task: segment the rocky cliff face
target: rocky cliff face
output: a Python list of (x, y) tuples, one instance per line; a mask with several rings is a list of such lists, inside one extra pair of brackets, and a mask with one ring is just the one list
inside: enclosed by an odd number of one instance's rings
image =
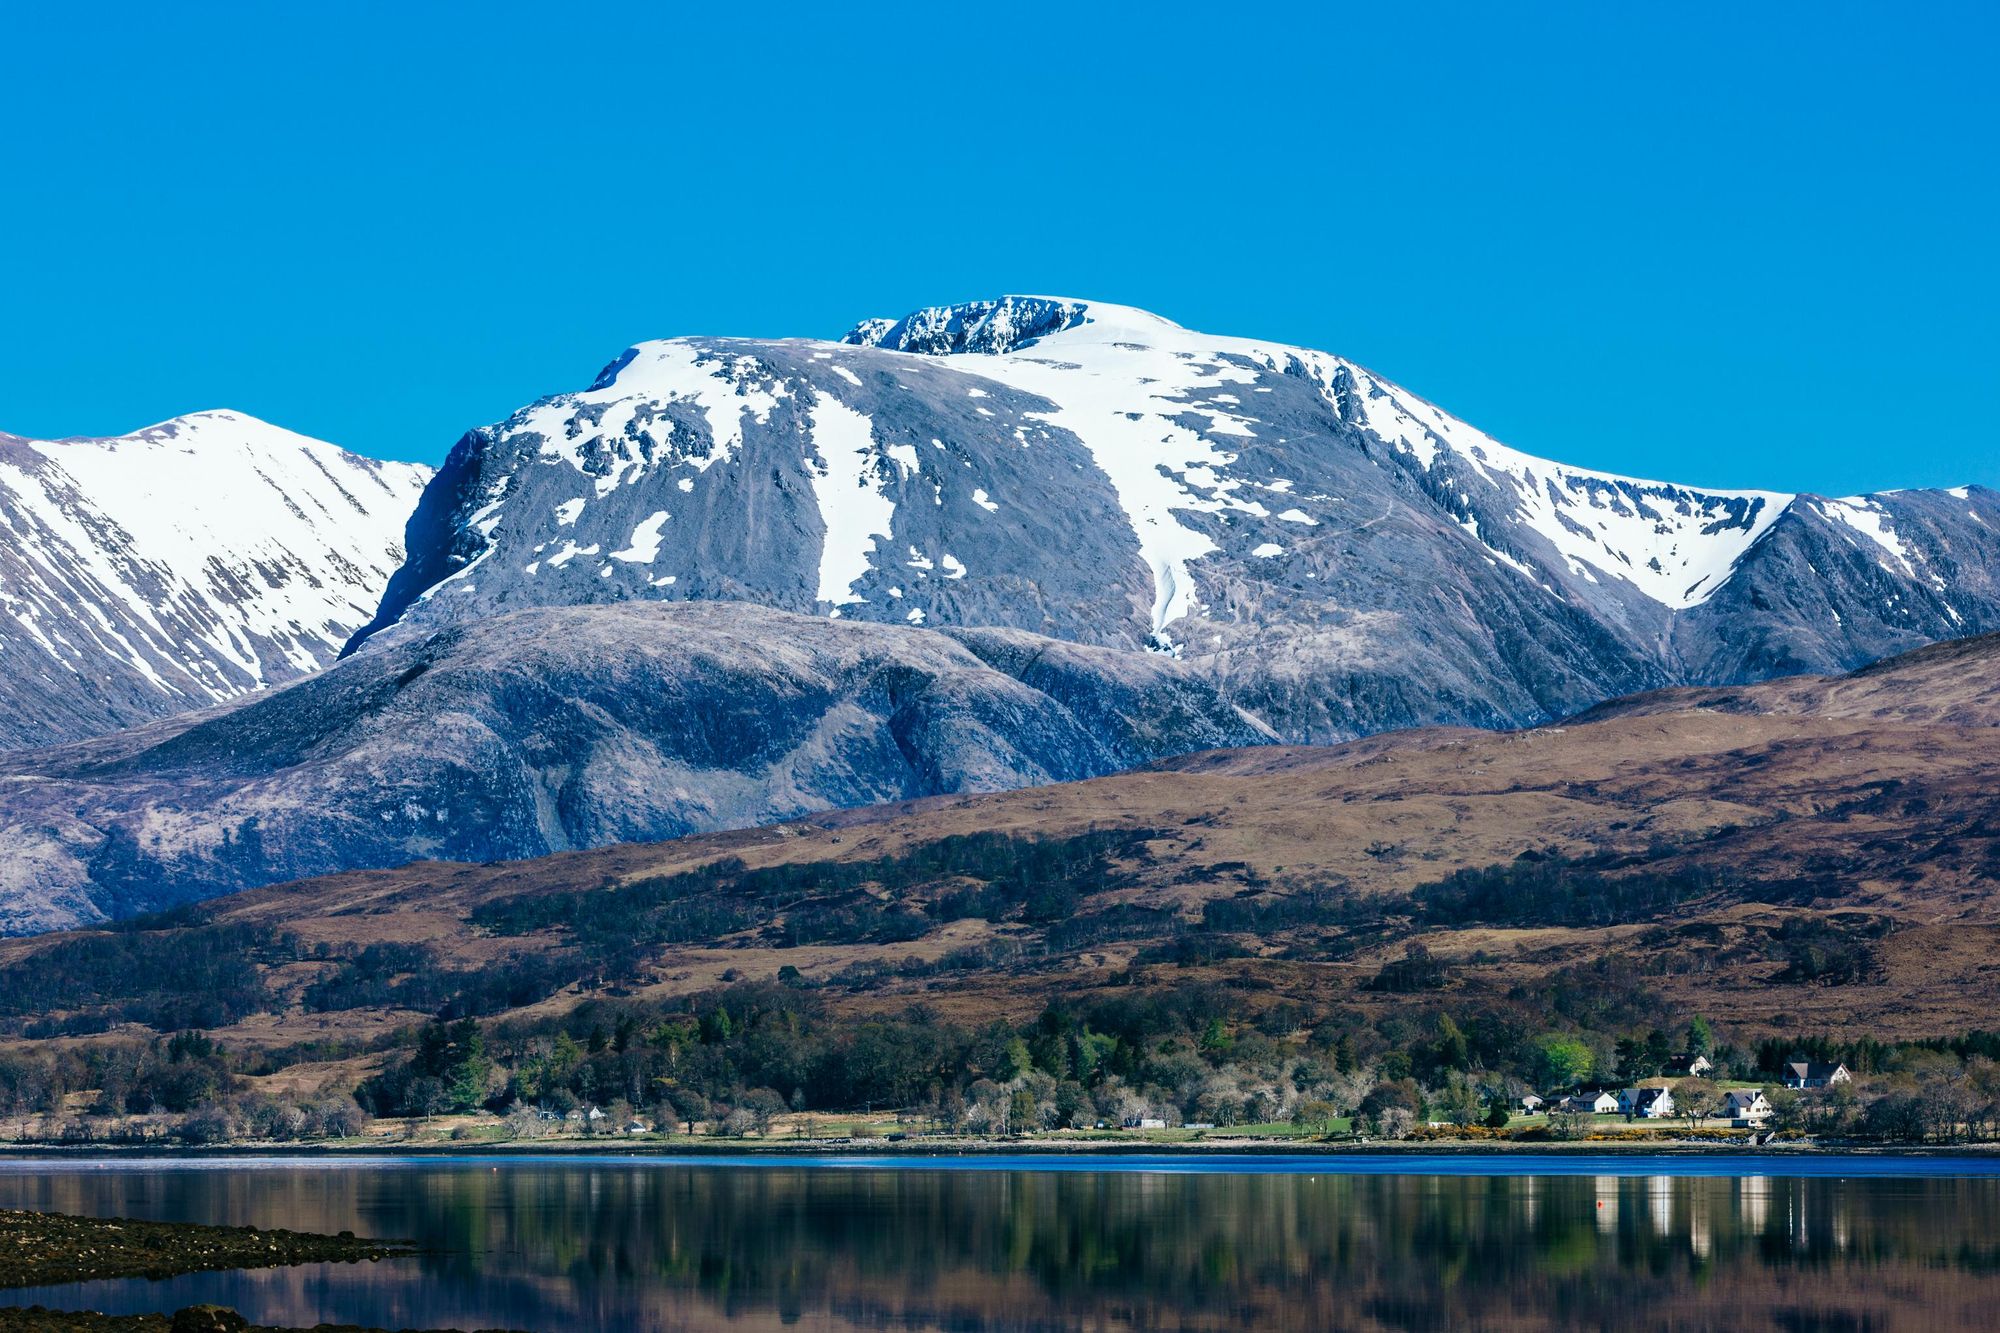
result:
[(1313, 350), (1194, 333), (1138, 310), (1065, 299), (1013, 297), (863, 322), (842, 344), (682, 338), (630, 348), (586, 391), (547, 398), (460, 441), (410, 527), (411, 556), (357, 646), (385, 625), (456, 625), (524, 606), (733, 599), (829, 618), (924, 625), (1003, 626), (1092, 645), (1176, 655), (1290, 739), (1321, 741), (1419, 723), (1530, 724), (1647, 686), (1848, 667), (1929, 639), (2000, 627), (2000, 495), (1976, 488), (1849, 499), (1708, 489), (1601, 474), (1519, 454), (1356, 364)]
[(234, 413), (212, 412), (180, 418), (122, 438), (37, 441), (0, 434), (0, 750), (72, 740), (281, 683), (320, 669), (375, 608), (392, 572), (403, 564), (403, 524), (430, 474), (429, 469), (365, 458)]
[(805, 617), (742, 604), (629, 605), (519, 611), (424, 635), (405, 631), (311, 679), (239, 703), (68, 746), (0, 757), (0, 933), (43, 929), (121, 915), (299, 876), (437, 858), (483, 861), (752, 825), (823, 809), (1090, 778), (1198, 748), (1256, 743), (1269, 737), (1184, 666), (1163, 657), (1105, 651), (1002, 629), (935, 632)]
[(1931, 642), (1990, 631), (2000, 624), (2000, 492), (1971, 488), (1901, 491), (1848, 499), (1796, 496), (1714, 596), (1677, 618), (1672, 647), (1683, 679), (1695, 683), (1731, 683), (1796, 673), (1838, 671)]

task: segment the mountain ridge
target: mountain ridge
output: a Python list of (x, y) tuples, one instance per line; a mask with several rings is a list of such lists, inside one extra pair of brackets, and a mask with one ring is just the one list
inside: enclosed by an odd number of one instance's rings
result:
[(1196, 333), (1140, 310), (1072, 298), (1007, 297), (864, 321), (842, 343), (689, 337), (633, 345), (581, 392), (548, 397), (461, 439), (412, 521), (410, 560), (348, 652), (400, 618), (431, 626), (514, 606), (644, 600), (746, 600), (806, 614), (937, 624), (998, 624), (1097, 645), (1180, 654), (1290, 739), (1319, 742), (1424, 722), (1530, 725), (1642, 688), (1845, 668), (1941, 637), (2000, 627), (2000, 493), (1972, 487), (1832, 499), (1799, 493), (1680, 486), (1552, 463), (1503, 445), (1357, 363), (1311, 349)]

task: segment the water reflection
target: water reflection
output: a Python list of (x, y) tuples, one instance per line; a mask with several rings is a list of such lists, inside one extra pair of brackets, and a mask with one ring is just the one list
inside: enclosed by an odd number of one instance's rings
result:
[(0, 1205), (413, 1236), (441, 1252), (419, 1260), (10, 1293), (7, 1300), (126, 1311), (222, 1300), (264, 1321), (656, 1330), (710, 1327), (1045, 1329), (1748, 1327), (1900, 1329), (1993, 1326), (2000, 1306), (2000, 1179), (1575, 1175), (1199, 1174), (512, 1163), (501, 1169), (448, 1163), (369, 1170), (316, 1164), (242, 1170), (0, 1172)]

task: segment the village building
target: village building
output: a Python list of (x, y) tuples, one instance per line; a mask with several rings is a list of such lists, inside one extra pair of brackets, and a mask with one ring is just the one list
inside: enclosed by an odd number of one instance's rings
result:
[(1737, 1128), (1761, 1128), (1770, 1118), (1774, 1109), (1761, 1089), (1737, 1089), (1726, 1092), (1722, 1103), (1721, 1116)]
[(1557, 1104), (1558, 1111), (1591, 1114), (1614, 1114), (1620, 1109), (1618, 1098), (1607, 1091), (1578, 1092), (1563, 1098)]
[(1675, 1108), (1671, 1093), (1667, 1087), (1635, 1087), (1622, 1090), (1616, 1099), (1617, 1110), (1628, 1117), (1647, 1118), (1664, 1118), (1672, 1115)]
[(1843, 1063), (1827, 1063), (1808, 1061), (1793, 1061), (1783, 1065), (1781, 1073), (1784, 1086), (1791, 1089), (1808, 1090), (1826, 1087), (1852, 1080), (1852, 1074)]
[(1544, 1099), (1535, 1093), (1530, 1092), (1523, 1095), (1517, 1100), (1516, 1107), (1518, 1113), (1529, 1115), (1537, 1114), (1545, 1107), (1546, 1103)]
[(1699, 1053), (1688, 1053), (1671, 1057), (1667, 1063), (1666, 1072), (1670, 1077), (1702, 1077), (1711, 1074), (1714, 1068), (1713, 1062), (1707, 1055)]

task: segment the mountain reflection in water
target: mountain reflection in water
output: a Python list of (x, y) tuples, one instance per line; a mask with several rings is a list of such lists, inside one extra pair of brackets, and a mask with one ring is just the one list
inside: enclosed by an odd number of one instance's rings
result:
[(1656, 1174), (1542, 1175), (1352, 1174), (1306, 1162), (1285, 1170), (966, 1170), (929, 1167), (659, 1162), (437, 1162), (110, 1166), (0, 1164), (0, 1206), (412, 1237), (439, 1251), (418, 1260), (100, 1283), (0, 1294), (7, 1303), (131, 1312), (213, 1299), (266, 1322), (548, 1330), (705, 1328), (1104, 1329), (1782, 1328), (1800, 1330), (2000, 1327), (2000, 1177), (1987, 1175), (1693, 1176), (1677, 1161)]

